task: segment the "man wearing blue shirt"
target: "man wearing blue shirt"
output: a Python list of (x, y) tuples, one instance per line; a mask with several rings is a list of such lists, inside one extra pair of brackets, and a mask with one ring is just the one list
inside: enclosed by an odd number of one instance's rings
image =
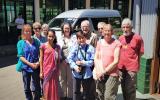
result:
[[(86, 43), (86, 39), (87, 40), (85, 35), (82, 30), (78, 31), (76, 35), (78, 44), (72, 48), (70, 53), (69, 54), (68, 59), (70, 66), (72, 70), (73, 78), (73, 100), (80, 100), (84, 99), (87, 100), (91, 100), (91, 95), (89, 93), (90, 88), (91, 90), (91, 85), (92, 81), (90, 80), (94, 79), (92, 77), (92, 72), (91, 68), (94, 62), (93, 60), (94, 58), (95, 50), (93, 46), (91, 45)], [(80, 90), (81, 88), (81, 84), (83, 88), (83, 95), (81, 99), (81, 94)]]

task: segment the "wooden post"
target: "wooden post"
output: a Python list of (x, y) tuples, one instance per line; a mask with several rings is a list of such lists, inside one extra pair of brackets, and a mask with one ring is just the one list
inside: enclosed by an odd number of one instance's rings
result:
[(69, 0), (65, 0), (65, 11), (68, 11), (69, 9)]
[(35, 9), (35, 21), (40, 22), (40, 9), (39, 0), (34, 0), (34, 5), (35, 7), (34, 11)]
[(155, 39), (154, 44), (155, 44), (153, 58), (151, 67), (151, 71), (150, 84), (150, 94), (152, 94), (160, 91), (157, 89), (160, 88), (159, 86), (158, 88), (158, 81), (160, 84), (160, 67), (159, 69), (160, 65), (159, 63), (160, 61), (160, 57), (159, 59), (158, 54), (160, 51), (160, 33), (159, 35), (160, 31), (160, 12), (159, 14), (160, 10), (160, 8), (157, 12), (158, 17), (157, 20), (158, 24), (157, 25), (157, 31), (155, 37), (154, 35)]
[(150, 94), (154, 94), (156, 91), (157, 84), (158, 74), (159, 60), (158, 58), (153, 58), (151, 66), (151, 71), (150, 84)]
[(90, 0), (86, 0), (86, 9), (90, 9)]

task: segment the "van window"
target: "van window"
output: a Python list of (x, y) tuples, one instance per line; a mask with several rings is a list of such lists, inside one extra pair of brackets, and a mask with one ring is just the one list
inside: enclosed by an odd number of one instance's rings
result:
[(121, 26), (121, 18), (115, 17), (111, 18), (109, 18), (109, 22), (113, 27), (114, 28), (120, 28)]
[(73, 32), (76, 32), (81, 29), (81, 22), (85, 20), (88, 20), (88, 18), (79, 18), (75, 24), (73, 28)]
[(118, 38), (121, 34), (122, 36), (123, 31), (122, 33), (121, 26), (121, 18), (119, 17), (112, 17), (114, 18), (109, 18), (109, 23), (113, 26), (114, 32), (114, 33)]
[(72, 26), (72, 23), (77, 19), (73, 18), (56, 18), (50, 22), (49, 27), (53, 27), (60, 28), (62, 23), (67, 22), (71, 24)]
[(60, 19), (56, 19), (52, 21), (49, 25), (49, 27), (58, 27), (58, 29), (61, 25), (62, 22), (63, 24), (64, 19), (62, 18), (63, 19), (58, 18)]
[(99, 22), (103, 22), (108, 23), (108, 18), (91, 18), (91, 20), (93, 24), (94, 29), (97, 31), (97, 29), (98, 31), (97, 26)]

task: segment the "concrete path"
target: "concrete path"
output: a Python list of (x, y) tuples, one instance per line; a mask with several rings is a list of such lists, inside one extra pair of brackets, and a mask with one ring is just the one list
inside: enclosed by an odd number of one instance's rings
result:
[[(0, 68), (0, 100), (25, 100), (25, 98), (23, 88), (22, 78), (21, 73), (15, 71), (15, 65), (16, 64), (12, 65), (6, 67)], [(137, 97), (137, 100), (160, 100), (160, 96), (154, 96), (154, 97), (148, 94), (141, 94), (138, 92), (136, 93)], [(119, 86), (118, 97), (117, 95), (117, 100), (123, 100), (121, 89)]]
[(23, 89), (23, 87), (21, 73), (16, 72), (15, 69), (15, 65), (12, 65), (7, 67), (1, 68), (0, 69), (0, 100), (25, 100)]

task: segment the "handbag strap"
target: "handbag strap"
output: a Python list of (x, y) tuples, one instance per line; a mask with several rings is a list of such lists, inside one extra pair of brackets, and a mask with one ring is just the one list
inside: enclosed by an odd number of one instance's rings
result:
[(78, 48), (77, 53), (78, 56), (78, 52), (79, 50), (84, 60), (86, 60), (86, 56), (87, 52), (86, 54), (88, 47), (88, 43), (85, 48), (85, 56), (81, 49), (79, 44)]

